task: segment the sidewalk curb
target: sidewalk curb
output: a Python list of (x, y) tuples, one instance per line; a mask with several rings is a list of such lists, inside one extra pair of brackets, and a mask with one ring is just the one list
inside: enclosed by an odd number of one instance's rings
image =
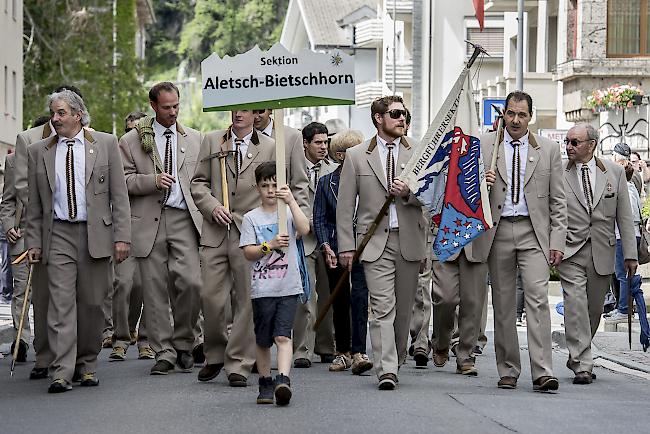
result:
[(5, 326), (0, 326), (0, 345), (11, 343), (13, 339), (13, 325), (9, 324)]
[[(624, 367), (650, 374), (650, 367), (643, 364), (631, 361), (600, 350), (596, 344), (592, 342), (593, 353), (594, 359), (599, 358), (610, 361)], [(565, 331), (563, 330), (556, 330), (552, 332), (552, 341), (561, 348), (567, 349)]]

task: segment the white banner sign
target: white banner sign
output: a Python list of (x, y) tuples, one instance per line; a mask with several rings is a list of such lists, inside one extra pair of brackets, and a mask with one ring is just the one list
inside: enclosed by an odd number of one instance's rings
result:
[(252, 109), (355, 104), (354, 58), (340, 50), (334, 50), (328, 53), (317, 53), (306, 49), (296, 54), (291, 53), (278, 42), (266, 52), (261, 51), (257, 46), (245, 53), (233, 57), (225, 56), (221, 58), (214, 53), (202, 62), (203, 111), (225, 111), (235, 109)]

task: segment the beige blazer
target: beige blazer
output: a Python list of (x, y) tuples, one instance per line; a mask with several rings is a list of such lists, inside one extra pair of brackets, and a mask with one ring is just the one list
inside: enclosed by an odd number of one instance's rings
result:
[[(227, 234), (227, 227), (220, 225), (213, 220), (212, 212), (215, 207), (222, 205), (222, 194), (220, 162), (216, 156), (218, 152), (232, 150), (231, 130), (221, 130), (206, 134), (202, 141), (195, 173), (192, 179), (190, 189), (195, 203), (204, 218), (201, 237), (201, 244), (210, 247), (220, 247)], [(246, 153), (243, 160), (240, 174), (237, 179), (233, 154), (228, 155), (226, 159), (226, 171), (230, 208), (236, 227), (241, 231), (242, 218), (244, 214), (260, 205), (259, 195), (257, 191), (254, 171), (261, 162), (275, 160), (275, 142), (269, 137), (254, 131)]]
[(585, 196), (579, 180), (576, 165), (570, 161), (565, 164), (564, 177), (564, 185), (567, 193), (568, 211), (568, 226), (565, 255), (563, 259), (568, 260), (590, 239), (592, 244), (593, 260), (596, 272), (601, 275), (606, 275), (614, 273), (616, 239), (615, 234), (615, 223), (618, 224), (625, 259), (637, 259), (637, 252), (635, 232), (625, 173), (621, 166), (611, 161), (596, 158), (596, 171), (593, 213), (589, 215)]
[[(289, 186), (295, 198), (297, 203), (306, 216), (311, 219), (311, 207), (314, 202), (309, 200), (309, 195), (308, 191), (309, 185), (308, 173), (304, 150), (302, 133), (294, 128), (284, 126), (285, 140), (285, 158), (287, 170), (287, 177)], [(273, 128), (271, 138), (275, 139), (275, 128)]]
[[(2, 200), (0, 203), (0, 220), (5, 233), (10, 229), (18, 227), (24, 232), (25, 224), (25, 210), (22, 203), (17, 200), (15, 185), (15, 160), (16, 154), (12, 153), (7, 155), (5, 162), (4, 182)], [(24, 235), (14, 245), (7, 241), (11, 255), (18, 255), (24, 252)]]
[[(85, 157), (86, 167), (85, 171), (88, 237), (88, 247), (90, 256), (94, 258), (107, 258), (113, 255), (115, 242), (131, 243), (130, 205), (116, 137), (106, 133), (84, 130), (86, 152)], [(27, 209), (26, 236), (27, 248), (42, 248), (42, 262), (47, 264), (54, 215), (53, 200), (55, 185), (55, 159), (58, 136), (38, 141), (28, 147), (28, 180), (29, 200)]]
[[(305, 252), (305, 256), (311, 255), (315, 249), (317, 244), (317, 240), (313, 228), (313, 218), (309, 218), (311, 230), (309, 234), (303, 237), (303, 240)], [(319, 172), (319, 179), (324, 176), (334, 171), (338, 166), (338, 164), (327, 159), (322, 160)], [(309, 194), (309, 201), (310, 209), (313, 210), (313, 208), (315, 197), (315, 188), (310, 181), (308, 190)]]
[[(376, 136), (371, 139), (347, 150), (340, 181), (337, 205), (337, 233), (340, 252), (354, 251), (370, 227), (388, 195), (385, 172), (378, 152)], [(425, 256), (426, 237), (425, 233), (426, 223), (420, 202), (410, 193), (406, 198), (396, 198), (395, 202), (398, 216), (400, 249), (405, 261), (421, 261)], [(389, 225), (388, 214), (382, 220), (366, 247), (360, 259), (364, 261), (372, 262), (379, 259), (385, 248), (388, 239)], [(401, 173), (402, 167), (410, 160), (413, 150), (408, 138), (402, 137), (395, 171)], [(356, 237), (353, 228), (353, 220), (355, 216), (355, 208), (357, 218)]]
[[(528, 159), (526, 163), (524, 186), (523, 190), (531, 220), (537, 240), (548, 261), (548, 254), (551, 249), (564, 252), (567, 232), (567, 203), (564, 186), (562, 180), (562, 165), (559, 145), (554, 141), (529, 133)], [(492, 187), (489, 196), (494, 227), (479, 237), (472, 243), (473, 253), (476, 257), (486, 257), (491, 248), (497, 226), (500, 220), (503, 206), (507, 192), (507, 173), (504, 148), (499, 144), (497, 162), (497, 174), (495, 183)], [(481, 149), (484, 163), (488, 170), (491, 160), (495, 145), (496, 133), (490, 133), (481, 136)]]
[(15, 147), (15, 165), (16, 169), (15, 176), (15, 187), (18, 200), (26, 207), (28, 199), (28, 160), (27, 149), (29, 145), (52, 136), (56, 133), (51, 127), (49, 122), (45, 124), (22, 132), (17, 135)]
[[(131, 206), (132, 246), (131, 254), (135, 257), (147, 257), (152, 250), (158, 229), (162, 208), (162, 200), (165, 192), (156, 188), (153, 153), (144, 153), (137, 130), (133, 129), (122, 137), (119, 142), (119, 146), (124, 167), (124, 172)], [(177, 123), (177, 180), (196, 229), (198, 238), (201, 231), (203, 217), (194, 203), (190, 190), (190, 183), (196, 167), (202, 136), (200, 132)]]

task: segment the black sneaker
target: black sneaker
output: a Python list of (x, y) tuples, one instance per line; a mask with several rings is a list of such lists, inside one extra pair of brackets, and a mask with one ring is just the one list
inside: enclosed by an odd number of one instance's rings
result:
[(257, 398), (257, 404), (274, 404), (274, 380), (270, 377), (259, 377), (259, 394)]
[[(26, 358), (28, 347), (27, 343), (23, 342), (25, 341), (20, 340), (19, 342), (18, 351), (15, 362), (23, 363), (27, 361)], [(12, 356), (14, 354), (15, 346), (15, 341), (14, 341), (11, 346), (11, 352)]]
[(275, 400), (277, 405), (282, 406), (288, 405), (292, 396), (292, 391), (290, 385), (290, 378), (282, 374), (278, 374), (275, 379), (275, 386), (274, 390)]
[(294, 368), (310, 368), (312, 364), (310, 360), (306, 358), (297, 358), (294, 362)]
[(192, 372), (194, 364), (194, 359), (192, 355), (191, 355), (189, 351), (177, 351), (177, 356), (176, 363), (179, 368), (180, 372), (188, 373)]
[(155, 365), (151, 368), (150, 373), (150, 375), (166, 375), (171, 371), (174, 369), (174, 365), (171, 363), (165, 360), (160, 360), (155, 363)]
[(95, 373), (90, 372), (92, 373), (86, 373), (82, 375), (82, 378), (80, 382), (80, 386), (85, 387), (94, 387), (99, 385), (99, 381), (95, 374)]
[(192, 355), (194, 359), (194, 363), (197, 364), (203, 364), (205, 361), (204, 347), (203, 343), (201, 343), (194, 347), (192, 351)]
[(61, 393), (66, 392), (72, 389), (72, 385), (70, 383), (63, 379), (55, 379), (50, 385), (48, 389), (48, 393)]
[(38, 368), (34, 367), (31, 371), (30, 374), (29, 379), (32, 380), (40, 379), (44, 379), (48, 377), (48, 368)]
[(198, 376), (198, 380), (204, 382), (209, 381), (217, 377), (224, 365), (223, 363), (219, 363), (215, 364), (207, 364), (199, 371)]
[(416, 364), (416, 368), (426, 368), (429, 360), (429, 356), (428, 355), (424, 350), (420, 349), (416, 349), (413, 356)]

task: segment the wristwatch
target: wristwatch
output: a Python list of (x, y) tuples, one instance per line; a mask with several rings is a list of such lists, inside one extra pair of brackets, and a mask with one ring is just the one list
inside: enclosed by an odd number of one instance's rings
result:
[(264, 255), (270, 254), (272, 250), (268, 243), (265, 240), (261, 245), (261, 250)]

